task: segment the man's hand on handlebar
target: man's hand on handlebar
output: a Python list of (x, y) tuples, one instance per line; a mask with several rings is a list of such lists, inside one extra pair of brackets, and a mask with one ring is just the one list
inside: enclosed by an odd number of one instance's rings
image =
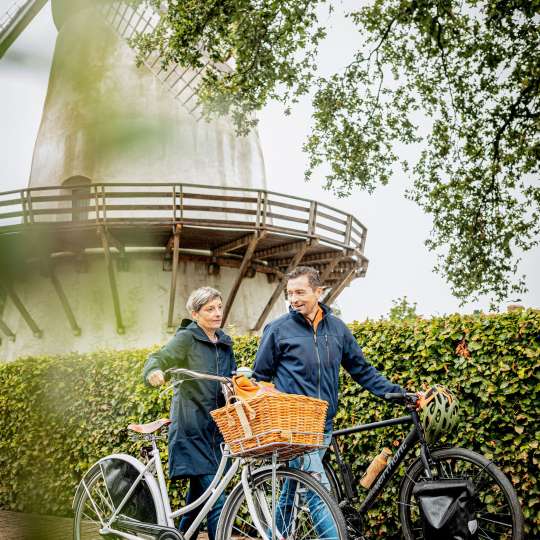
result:
[(147, 377), (149, 384), (155, 387), (165, 384), (165, 376), (164, 372), (158, 369), (159, 370), (153, 370)]
[(421, 400), (424, 395), (424, 392), (419, 391), (412, 393), (387, 393), (384, 397), (388, 400), (400, 402), (408, 406), (414, 405), (417, 411), (419, 409)]

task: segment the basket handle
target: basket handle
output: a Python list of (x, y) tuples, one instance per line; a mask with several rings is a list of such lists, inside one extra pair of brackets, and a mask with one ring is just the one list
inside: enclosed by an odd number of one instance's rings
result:
[[(232, 405), (237, 415), (243, 430), (245, 437), (252, 437), (253, 435), (249, 421), (244, 408), (246, 409), (249, 415), (249, 419), (252, 420), (256, 417), (256, 411), (245, 401), (232, 394), (227, 400), (227, 405)], [(235, 421), (231, 413), (232, 412), (230, 407), (226, 407), (226, 413), (228, 420), (229, 426), (234, 426)], [(232, 403), (234, 397), (236, 403)]]

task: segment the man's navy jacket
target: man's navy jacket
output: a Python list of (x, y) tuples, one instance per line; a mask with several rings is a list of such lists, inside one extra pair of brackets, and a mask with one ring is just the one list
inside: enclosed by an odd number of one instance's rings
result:
[(323, 311), (323, 317), (315, 333), (312, 327), (301, 314), (292, 309), (286, 314), (266, 325), (256, 357), (254, 369), (254, 379), (274, 382), (278, 390), (288, 393), (305, 395), (326, 400), (329, 404), (325, 432), (332, 431), (332, 422), (337, 409), (338, 400), (339, 370), (341, 364), (349, 372), (353, 379), (378, 397), (383, 397), (385, 393), (405, 391), (401, 386), (391, 383), (366, 361), (361, 349), (346, 324), (331, 313), (327, 306), (320, 304)]

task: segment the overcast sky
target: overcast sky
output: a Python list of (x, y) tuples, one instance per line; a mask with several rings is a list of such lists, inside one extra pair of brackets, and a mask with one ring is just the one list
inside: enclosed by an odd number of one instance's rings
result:
[[(367, 277), (357, 280), (343, 292), (338, 301), (345, 321), (377, 318), (388, 313), (393, 301), (406, 295), (410, 301), (418, 303), (417, 312), (425, 316), (456, 312), (471, 312), (475, 309), (488, 310), (488, 299), (460, 307), (443, 278), (432, 272), (436, 257), (427, 251), (423, 244), (431, 228), (430, 218), (422, 213), (415, 204), (405, 199), (403, 194), (409, 179), (397, 177), (388, 186), (381, 188), (373, 195), (357, 193), (348, 199), (338, 199), (321, 189), (322, 173), (307, 184), (302, 180), (306, 159), (301, 149), (310, 125), (310, 102), (305, 98), (287, 118), (279, 105), (270, 105), (261, 113), (259, 130), (265, 159), (269, 189), (321, 201), (353, 214), (368, 227), (366, 254), (370, 261)], [(33, 149), (47, 88), (48, 76), (56, 34), (48, 4), (19, 38), (0, 63), (0, 191), (27, 187)], [(348, 21), (338, 15), (332, 18), (333, 24), (320, 56), (321, 73), (328, 73), (346, 65), (358, 37)], [(521, 272), (528, 275), (529, 294), (521, 296), (521, 304), (532, 307), (540, 307), (540, 248), (524, 256)], [(13, 1), (0, 0), (0, 17)], [(345, 6), (354, 4), (346, 1)], [(506, 310), (506, 303), (500, 307)]]

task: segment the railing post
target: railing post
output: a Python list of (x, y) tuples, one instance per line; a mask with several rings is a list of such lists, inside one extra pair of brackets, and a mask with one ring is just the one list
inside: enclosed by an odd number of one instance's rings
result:
[(176, 223), (176, 185), (173, 185), (172, 192), (172, 199), (173, 217), (173, 223)]
[(315, 201), (311, 201), (310, 206), (309, 212), (308, 227), (308, 235), (313, 236), (315, 235), (316, 224), (317, 210), (317, 204)]
[(20, 193), (22, 207), (23, 215), (23, 223), (26, 225), (28, 223), (27, 206), (25, 191), (26, 190), (21, 190)]
[(347, 218), (346, 229), (344, 235), (344, 242), (346, 246), (350, 246), (349, 245), (351, 241), (352, 225), (352, 215), (348, 215)]
[(95, 210), (96, 220), (96, 224), (100, 224), (100, 209), (98, 191), (98, 186), (94, 185), (90, 186), (94, 191)]
[(367, 234), (367, 230), (366, 228), (362, 226), (362, 234), (359, 248), (361, 253), (364, 253), (364, 251), (366, 240)]
[(32, 197), (31, 192), (29, 189), (25, 190), (26, 194), (26, 204), (29, 215), (30, 220), (29, 218), (30, 223), (34, 224), (34, 217), (32, 203)]
[(104, 185), (102, 183), (101, 187), (102, 201), (102, 209), (103, 219), (103, 223), (106, 223), (107, 219), (106, 208), (106, 194)]
[(260, 228), (261, 224), (261, 192), (262, 191), (258, 190), (257, 195), (257, 199), (256, 220), (256, 227), (257, 231)]
[(180, 220), (182, 221), (184, 216), (183, 215), (183, 205), (184, 207), (183, 198), (183, 184), (180, 184), (179, 187), (180, 188), (179, 190), (180, 216)]
[(267, 191), (262, 191), (261, 194), (263, 195), (264, 199), (263, 207), (262, 220), (262, 226), (265, 227), (266, 225), (267, 215), (268, 199), (268, 195)]

